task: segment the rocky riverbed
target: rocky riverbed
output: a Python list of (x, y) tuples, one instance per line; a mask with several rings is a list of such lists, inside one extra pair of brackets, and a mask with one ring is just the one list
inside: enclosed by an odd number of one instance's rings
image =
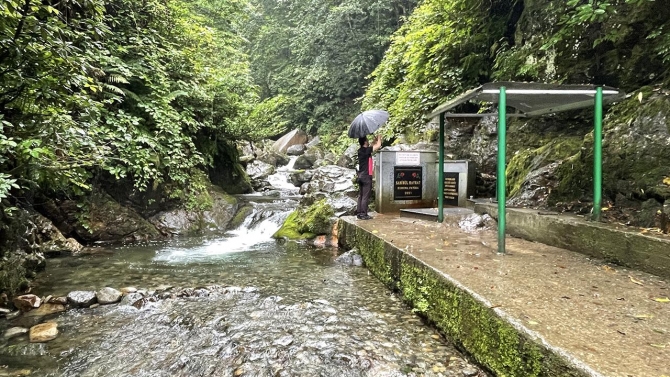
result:
[[(48, 294), (63, 295), (76, 290), (99, 291), (106, 285), (127, 293), (120, 303), (83, 308), (73, 308), (43, 317), (42, 321), (57, 324), (58, 337), (46, 343), (30, 343), (24, 333), (4, 341), (0, 349), (0, 363), (8, 366), (7, 372), (46, 376), (90, 376), (103, 375), (126, 376), (251, 376), (264, 375), (287, 376), (485, 376), (482, 372), (411, 311), (363, 268), (336, 262), (336, 249), (318, 249), (291, 243), (283, 244), (263, 239), (236, 249), (241, 237), (229, 233), (228, 238), (175, 240), (166, 243), (99, 250), (93, 254), (50, 260), (46, 272), (37, 278), (35, 293), (42, 297)], [(1, 320), (3, 330), (16, 326), (25, 315), (10, 321)], [(142, 288), (138, 294), (120, 288), (130, 284)], [(84, 294), (69, 294), (74, 298)]]

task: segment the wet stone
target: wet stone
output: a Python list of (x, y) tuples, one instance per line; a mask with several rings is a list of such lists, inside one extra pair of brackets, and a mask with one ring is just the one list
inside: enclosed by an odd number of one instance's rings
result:
[(97, 300), (99, 304), (103, 305), (115, 303), (120, 301), (122, 297), (122, 292), (110, 287), (106, 287), (96, 292)]
[(31, 310), (40, 306), (41, 302), (40, 298), (33, 294), (24, 295), (18, 296), (13, 299), (13, 302), (17, 309), (21, 310), (23, 312), (27, 312)]
[(47, 342), (56, 338), (58, 334), (57, 323), (53, 322), (49, 322), (37, 325), (30, 328), (29, 334), (30, 342), (33, 343), (38, 343)]
[(92, 291), (75, 291), (68, 293), (67, 298), (69, 304), (77, 308), (81, 307), (85, 308), (89, 307), (96, 302), (96, 293)]
[(59, 304), (46, 303), (42, 305), (37, 309), (33, 310), (25, 314), (27, 316), (33, 316), (37, 317), (41, 316), (45, 316), (65, 311), (67, 307), (63, 306), (65, 305)]
[(29, 329), (28, 328), (20, 327), (12, 327), (7, 330), (4, 335), (4, 338), (7, 340), (11, 339), (15, 337), (23, 335), (28, 333)]
[(122, 299), (120, 303), (121, 306), (131, 306), (135, 304), (135, 303), (143, 298), (142, 294), (138, 293), (130, 293), (125, 296)]

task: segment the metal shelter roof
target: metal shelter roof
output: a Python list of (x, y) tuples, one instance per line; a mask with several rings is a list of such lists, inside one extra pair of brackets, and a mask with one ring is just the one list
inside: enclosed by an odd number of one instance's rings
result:
[[(514, 116), (536, 116), (569, 110), (593, 107), (597, 85), (568, 85), (537, 83), (515, 82), (492, 82), (468, 91), (434, 109), (428, 116), (429, 119), (453, 109), (459, 105), (469, 101), (475, 101), (493, 103), (498, 103), (500, 87), (505, 87), (507, 94), (507, 106), (518, 110), (522, 113)], [(603, 87), (603, 103), (610, 103), (625, 98), (625, 93), (615, 88), (609, 87)], [(444, 114), (454, 116), (487, 116), (496, 114)]]

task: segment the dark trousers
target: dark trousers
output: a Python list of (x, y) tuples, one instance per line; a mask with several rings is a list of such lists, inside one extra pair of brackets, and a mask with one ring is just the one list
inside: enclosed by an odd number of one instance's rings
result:
[(371, 195), (372, 187), (372, 176), (365, 173), (359, 173), (358, 178), (359, 186), (359, 194), (357, 204), (357, 215), (363, 216), (368, 214), (368, 208), (369, 200)]

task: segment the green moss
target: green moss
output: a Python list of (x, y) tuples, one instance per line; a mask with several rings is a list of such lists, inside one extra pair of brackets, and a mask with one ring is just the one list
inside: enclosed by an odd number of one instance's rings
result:
[(529, 148), (522, 150), (515, 154), (509, 162), (506, 170), (508, 179), (508, 189), (510, 196), (514, 196), (520, 193), (527, 176), (530, 172), (554, 162), (566, 160), (579, 152), (582, 142), (582, 138), (578, 137), (565, 136), (548, 142), (537, 148)]
[(298, 208), (287, 217), (282, 226), (272, 237), (278, 239), (283, 238), (293, 240), (311, 239), (320, 234), (325, 234), (329, 232), (331, 225), (331, 217), (335, 214), (332, 208), (325, 199), (317, 202), (306, 208)]
[(247, 217), (251, 215), (253, 211), (253, 207), (250, 205), (246, 205), (241, 208), (240, 208), (231, 221), (228, 226), (229, 229), (235, 229), (241, 226), (244, 222)]

